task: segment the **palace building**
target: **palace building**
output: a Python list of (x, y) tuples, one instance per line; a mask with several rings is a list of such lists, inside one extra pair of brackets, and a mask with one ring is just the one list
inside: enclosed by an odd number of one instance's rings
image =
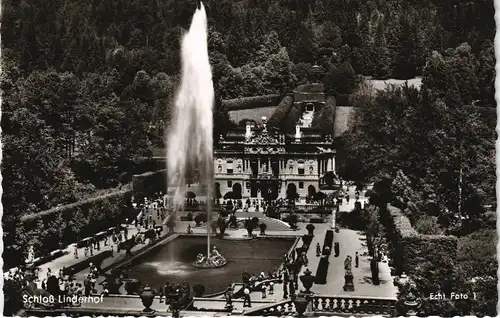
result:
[(303, 200), (311, 192), (317, 192), (324, 187), (327, 173), (335, 175), (335, 162), (336, 152), (333, 146), (333, 136), (311, 127), (315, 112), (324, 107), (325, 102), (324, 93), (306, 94), (295, 91), (293, 95), (293, 106), (301, 111), (300, 118), (295, 124), (295, 133), (286, 133), (268, 127), (266, 117), (261, 118), (263, 123), (247, 122), (246, 127), (239, 127), (227, 133), (221, 140), (214, 151), (214, 173), (216, 194), (228, 198), (251, 198), (274, 199), (287, 197), (287, 193)]

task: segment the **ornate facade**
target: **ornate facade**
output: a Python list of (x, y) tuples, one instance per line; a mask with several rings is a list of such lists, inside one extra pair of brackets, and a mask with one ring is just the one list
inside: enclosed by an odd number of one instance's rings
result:
[(324, 101), (309, 101), (301, 100), (304, 104), (301, 118), (295, 125), (295, 134), (288, 134), (268, 129), (265, 117), (262, 118), (262, 124), (258, 125), (252, 122), (247, 123), (246, 127), (240, 127), (226, 134), (214, 151), (215, 192), (227, 197), (230, 192), (232, 197), (274, 199), (281, 197), (287, 197), (287, 192), (296, 193), (303, 200), (313, 188), (316, 193), (320, 190), (320, 184), (328, 172), (335, 172), (335, 158), (336, 152), (333, 146), (333, 140), (331, 135), (324, 136), (317, 130), (310, 127), (314, 111), (323, 105)]

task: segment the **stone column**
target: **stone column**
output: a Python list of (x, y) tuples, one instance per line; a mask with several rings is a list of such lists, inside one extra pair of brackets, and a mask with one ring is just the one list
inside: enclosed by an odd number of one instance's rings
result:
[(336, 174), (336, 165), (335, 156), (332, 156), (332, 162), (333, 170)]
[(328, 158), (327, 167), (327, 171), (331, 171), (335, 170), (333, 168), (333, 163), (331, 157), (329, 160)]
[(258, 161), (257, 174), (260, 174), (261, 170), (261, 165), (260, 158), (258, 158)]

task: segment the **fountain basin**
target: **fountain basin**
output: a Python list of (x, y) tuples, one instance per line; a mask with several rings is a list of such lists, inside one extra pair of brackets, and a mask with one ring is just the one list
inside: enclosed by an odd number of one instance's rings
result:
[(268, 237), (245, 241), (222, 240), (218, 238), (212, 238), (213, 243), (225, 258), (227, 263), (221, 267), (215, 268), (205, 268), (201, 269), (193, 266), (193, 262), (199, 253), (206, 253), (206, 236), (180, 235), (179, 237), (156, 246), (139, 257), (124, 265), (121, 269), (127, 272), (129, 278), (138, 279), (142, 285), (146, 284), (155, 289), (162, 287), (167, 282), (176, 284), (186, 281), (191, 285), (200, 284), (205, 286), (207, 294), (217, 293), (225, 290), (230, 283), (241, 282), (242, 272), (257, 273), (271, 271), (279, 267), (283, 254), (289, 251), (295, 241), (295, 237), (282, 237), (278, 238)]

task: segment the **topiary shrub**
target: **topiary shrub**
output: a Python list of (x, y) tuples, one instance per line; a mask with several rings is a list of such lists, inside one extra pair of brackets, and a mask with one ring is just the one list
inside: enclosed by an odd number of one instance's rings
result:
[(205, 213), (198, 213), (194, 218), (194, 220), (196, 224), (196, 226), (200, 226), (202, 223), (207, 222), (207, 214)]

